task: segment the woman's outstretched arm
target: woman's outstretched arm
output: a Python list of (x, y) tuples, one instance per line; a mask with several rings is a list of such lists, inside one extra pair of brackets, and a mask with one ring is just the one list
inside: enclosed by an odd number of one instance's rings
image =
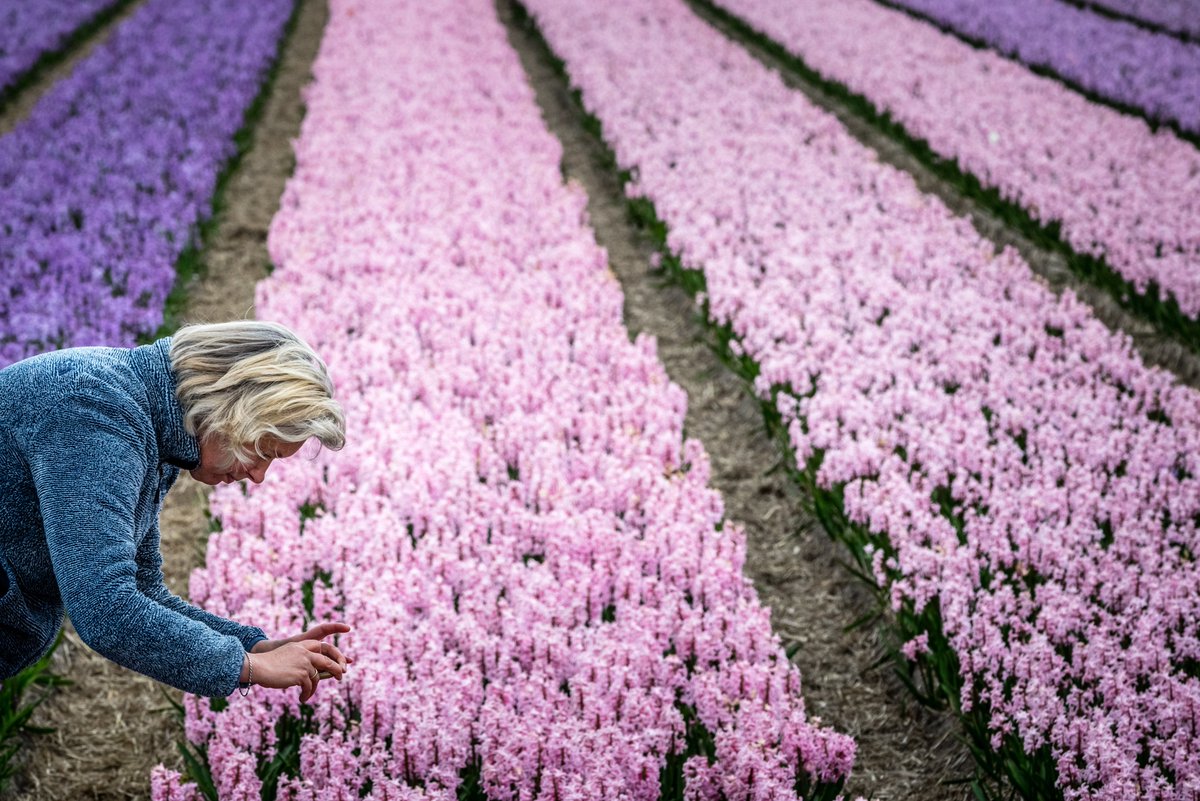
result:
[[(135, 519), (142, 482), (148, 468), (145, 446), (133, 433), (138, 426), (119, 424), (126, 408), (101, 389), (94, 394), (78, 393), (60, 403), (63, 413), (38, 421), (36, 434), (26, 454), (38, 497), (50, 558), (64, 605), (84, 643), (116, 663), (193, 694), (218, 697), (231, 694), (253, 663), (255, 683), (270, 687), (299, 686), (306, 701), (315, 689), (316, 676), (323, 670), (340, 679), (344, 658), (326, 648), (288, 647), (249, 657), (239, 637), (223, 633), (147, 596), (139, 587)], [(157, 509), (142, 509), (141, 514), (157, 514)]]
[(236, 637), (247, 652), (258, 643), (268, 639), (262, 628), (242, 624), (209, 612), (185, 600), (174, 593), (165, 585), (162, 570), (162, 559), (159, 527), (156, 520), (148, 534), (139, 545), (136, 552), (137, 584), (141, 592), (164, 607), (197, 621), (222, 634)]

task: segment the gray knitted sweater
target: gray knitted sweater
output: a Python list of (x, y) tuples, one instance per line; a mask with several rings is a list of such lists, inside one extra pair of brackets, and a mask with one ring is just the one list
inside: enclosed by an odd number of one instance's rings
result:
[(39, 355), (0, 370), (0, 677), (9, 677), (47, 652), (61, 626), (64, 606), (83, 642), (112, 661), (188, 692), (208, 696), (228, 696), (236, 687), (246, 651), (265, 636), (262, 629), (244, 626), (206, 612), (173, 595), (163, 584), (158, 517), (162, 500), (182, 469), (197, 467), (200, 453), (196, 439), (186, 433), (168, 356), (170, 339), (133, 349), (73, 348)]

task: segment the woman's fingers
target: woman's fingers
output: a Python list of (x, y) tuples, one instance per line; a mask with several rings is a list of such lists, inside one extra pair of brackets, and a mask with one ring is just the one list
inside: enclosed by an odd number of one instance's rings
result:
[(314, 696), (321, 678), (343, 679), (349, 661), (335, 645), (318, 640), (304, 640), (297, 642), (287, 643), (278, 648), (256, 656), (254, 675), (257, 683), (265, 687), (284, 688), (294, 686), (300, 686), (300, 701), (305, 704)]
[(306, 631), (297, 638), (299, 640), (321, 640), (326, 637), (349, 632), (352, 628), (348, 625), (340, 622), (328, 622), (315, 625)]
[(315, 693), (318, 680), (317, 676), (318, 672), (312, 668), (308, 668), (304, 673), (299, 682), (301, 689), (299, 699), (301, 703), (306, 703), (312, 696)]
[(315, 673), (311, 672), (307, 672), (301, 683), (301, 701), (307, 702), (316, 691), (318, 680)]
[(330, 646), (328, 650), (323, 652), (323, 654), (336, 660), (343, 671), (351, 660), (343, 654), (340, 650), (333, 646)]
[(311, 668), (310, 672), (315, 674), (316, 678), (323, 679), (333, 678), (341, 681), (344, 675), (344, 667), (332, 658), (313, 653), (310, 657), (309, 661)]
[(319, 679), (335, 678), (340, 681), (344, 676), (346, 665), (344, 657), (336, 647), (328, 643), (312, 641), (308, 641), (302, 644), (308, 651), (307, 657), (311, 672), (314, 677), (314, 682)]
[(321, 641), (308, 640), (300, 643), (310, 651), (332, 660), (338, 666), (339, 672), (343, 672), (351, 660), (349, 659), (333, 644)]
[(311, 667), (306, 677), (307, 681), (301, 685), (304, 689), (300, 698), (301, 702), (306, 702), (315, 694), (319, 680), (332, 678), (341, 681), (344, 675), (343, 667), (336, 661), (330, 658), (314, 654), (310, 663)]

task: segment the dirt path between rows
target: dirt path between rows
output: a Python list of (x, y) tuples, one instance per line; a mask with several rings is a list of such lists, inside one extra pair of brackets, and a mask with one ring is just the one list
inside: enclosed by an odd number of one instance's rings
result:
[(858, 744), (858, 759), (846, 792), (881, 799), (965, 799), (969, 793), (964, 787), (941, 784), (969, 774), (970, 758), (957, 741), (957, 722), (916, 709), (888, 668), (866, 671), (881, 655), (880, 645), (871, 630), (844, 630), (874, 606), (869, 592), (840, 565), (850, 554), (827, 537), (816, 520), (802, 511), (799, 487), (777, 468), (783, 453), (765, 431), (758, 401), (749, 394), (745, 383), (722, 365), (708, 343), (708, 336), (687, 293), (669, 283), (649, 265), (655, 247), (629, 220), (624, 194), (596, 139), (586, 132), (567, 88), (546, 60), (536, 37), (515, 23), (510, 0), (499, 0), (498, 8), (533, 85), (549, 127), (564, 144), (564, 174), (588, 190), (590, 221), (625, 292), (625, 317), (631, 336), (644, 331), (657, 337), (659, 356), (672, 379), (689, 393), (686, 433), (703, 441), (713, 463), (712, 485), (723, 494), (727, 517), (745, 527), (748, 543), (747, 571), (762, 601), (771, 608), (774, 627), (786, 647), (799, 646), (793, 661), (800, 667), (807, 710), (834, 728), (852, 735)]
[[(54, 670), (75, 682), (59, 691), (35, 714), (34, 725), (55, 727), (55, 734), (33, 738), (20, 758), (23, 767), (3, 797), (45, 801), (85, 799), (144, 799), (149, 797), (149, 772), (159, 761), (179, 770), (182, 763), (176, 746), (183, 732), (163, 692), (178, 701), (182, 694), (109, 662), (86, 647), (68, 624), (66, 640), (54, 657)], [(267, 231), (294, 163), (291, 141), (298, 136), (304, 108), (299, 91), (311, 78), (310, 72), (328, 16), (326, 0), (301, 0), (295, 29), (286, 42), (278, 72), (249, 147), (227, 184), (224, 204), (204, 250), (205, 273), (189, 284), (185, 322), (212, 322), (253, 317), (254, 287), (268, 273)], [(164, 503), (160, 521), (166, 585), (185, 598), (191, 570), (203, 565), (207, 532), (207, 488), (184, 473)], [(65, 74), (56, 70), (46, 80)]]

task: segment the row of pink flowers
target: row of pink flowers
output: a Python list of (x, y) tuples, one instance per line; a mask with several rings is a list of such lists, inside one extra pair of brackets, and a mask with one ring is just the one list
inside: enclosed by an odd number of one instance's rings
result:
[[(1047, 745), (1056, 761), (1059, 786), (1067, 799), (1195, 799), (1200, 791), (1200, 628), (1200, 454), (1200, 395), (1138, 361), (1127, 337), (1110, 333), (1070, 292), (1056, 299), (1012, 250), (998, 254), (973, 228), (853, 139), (835, 118), (815, 107), (676, 0), (529, 0), (535, 19), (602, 128), (620, 167), (632, 173), (628, 194), (649, 199), (668, 228), (667, 245), (689, 268), (702, 269), (708, 286), (703, 301), (714, 323), (731, 325), (740, 348), (761, 367), (755, 390), (778, 405), (801, 466), (816, 466), (819, 486), (844, 489), (844, 513), (894, 546), (895, 557), (876, 554), (877, 579), (890, 589), (894, 604), (920, 610), (936, 600), (965, 677), (963, 707), (989, 709), (994, 748), (1011, 733), (1032, 753)], [(963, 526), (961, 535), (936, 501), (947, 500)], [(918, 638), (908, 649), (914, 657), (928, 645)]]
[(923, 22), (868, 0), (846, 0), (835, 5), (809, 0), (720, 0), (721, 5), (804, 60), (811, 68), (865, 98), (938, 153), (1021, 207), (1043, 224), (1060, 223), (1063, 238), (1075, 251), (1100, 258), (1143, 293), (1152, 281), (1160, 288), (1160, 297), (1174, 296), (1186, 316), (1200, 316), (1200, 151), (1165, 128), (1153, 133), (1144, 121), (1090, 101), (1067, 88), (993, 52), (975, 48)]
[[(449, 0), (406, 6), (385, 0), (335, 1), (310, 88), (295, 169), (269, 237), (276, 271), (260, 288), (258, 314), (295, 325), (329, 361), (350, 423), (346, 449), (280, 462), (262, 487), (217, 490), (212, 506), (224, 529), (209, 542), (208, 567), (192, 574), (191, 597), (213, 611), (262, 624), (274, 636), (302, 629), (305, 587), (311, 587), (311, 618), (347, 620), (355, 629), (339, 643), (355, 660), (344, 683), (322, 683), (299, 751), (299, 774), (279, 780), (279, 799), (455, 799), (464, 769), (478, 765), (480, 788), (490, 799), (658, 799), (669, 754), (685, 755), (690, 707), (713, 738), (712, 751), (690, 754), (681, 768), (687, 788), (673, 798), (741, 801), (794, 797), (797, 781), (836, 785), (851, 770), (854, 742), (807, 719), (798, 679), (742, 571), (745, 536), (723, 518), (702, 445), (682, 435), (687, 396), (668, 380), (648, 337), (630, 342), (622, 323), (622, 294), (586, 221), (586, 196), (559, 175), (561, 148), (546, 127), (490, 2)], [(255, 767), (278, 756), (277, 720), (304, 717), (295, 692), (257, 691), (217, 712), (202, 698), (186, 699), (188, 739), (205, 748), (221, 799), (258, 799), (264, 788)], [(195, 799), (196, 787), (162, 767), (152, 776), (155, 799)]]

